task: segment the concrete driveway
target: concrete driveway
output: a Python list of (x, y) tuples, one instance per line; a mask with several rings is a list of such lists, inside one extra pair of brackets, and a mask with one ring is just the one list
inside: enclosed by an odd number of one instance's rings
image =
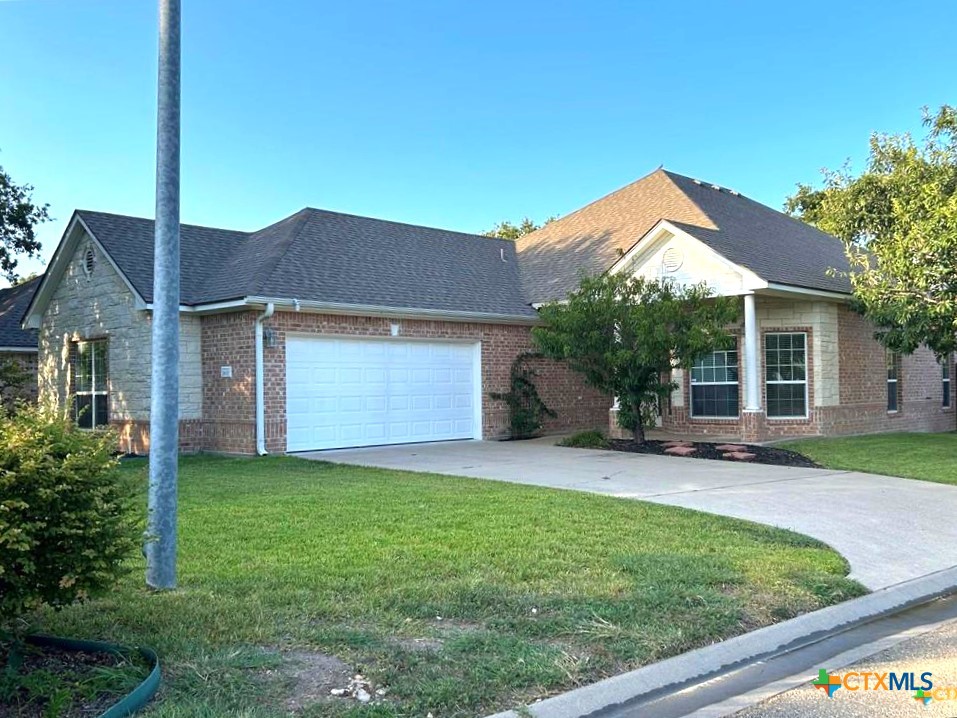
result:
[(851, 576), (873, 590), (957, 565), (957, 487), (854, 472), (781, 467), (559, 447), (546, 440), (514, 442), (448, 442), (307, 453), (298, 456), (342, 463), (497, 480), (561, 489), (576, 490), (685, 507), (786, 528), (823, 540), (844, 555), (851, 564)]

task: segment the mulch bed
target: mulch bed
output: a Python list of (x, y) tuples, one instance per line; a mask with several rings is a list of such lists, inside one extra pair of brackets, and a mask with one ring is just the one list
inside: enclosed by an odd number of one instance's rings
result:
[[(784, 449), (750, 444), (740, 444), (747, 453), (754, 454), (754, 458), (746, 462), (737, 461), (736, 463), (756, 463), (807, 468), (823, 468), (802, 454)], [(665, 450), (670, 442), (650, 440), (640, 445), (631, 440), (610, 439), (608, 448), (618, 451), (662, 455), (666, 455)], [(733, 461), (723, 456), (726, 452), (715, 448), (726, 443), (686, 442), (696, 451), (686, 458)]]
[[(128, 682), (141, 672), (144, 678), (147, 672), (144, 666), (135, 666), (125, 659), (108, 653), (63, 650), (55, 647), (39, 647), (26, 646), (15, 675), (8, 672), (8, 656), (0, 653), (0, 716), (22, 718), (89, 718), (100, 715), (118, 701), (126, 691), (127, 686), (116, 686), (120, 690), (98, 689), (105, 682), (103, 677), (118, 672), (126, 673)], [(0, 649), (6, 648), (6, 644), (0, 644)]]

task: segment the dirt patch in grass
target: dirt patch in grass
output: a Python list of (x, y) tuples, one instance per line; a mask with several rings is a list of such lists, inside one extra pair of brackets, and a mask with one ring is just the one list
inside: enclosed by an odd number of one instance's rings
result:
[(346, 663), (335, 657), (323, 653), (300, 650), (285, 652), (283, 656), (283, 664), (280, 670), (290, 683), (284, 707), (293, 712), (298, 712), (313, 704), (333, 700), (342, 700), (333, 696), (332, 691), (346, 688), (354, 674), (353, 670)]
[(0, 660), (0, 715), (21, 718), (87, 718), (101, 715), (143, 680), (148, 672), (146, 665), (124, 657), (100, 652), (71, 651), (53, 647), (28, 646), (12, 651)]
[[(754, 454), (754, 458), (747, 462), (736, 463), (754, 463), (807, 468), (822, 468), (819, 464), (799, 453), (781, 448), (749, 444), (735, 444), (743, 447), (744, 452)], [(653, 440), (647, 441), (643, 444), (638, 444), (632, 440), (609, 439), (607, 448), (618, 451), (660, 455), (667, 455), (665, 451), (669, 442)], [(736, 461), (723, 456), (727, 451), (716, 448), (726, 445), (726, 441), (720, 444), (707, 442), (688, 442), (696, 452), (686, 457), (673, 457), (729, 461)]]

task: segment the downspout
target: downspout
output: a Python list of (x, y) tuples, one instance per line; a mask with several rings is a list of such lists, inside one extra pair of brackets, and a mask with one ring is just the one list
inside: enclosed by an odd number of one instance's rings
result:
[(266, 305), (265, 311), (256, 318), (255, 329), (255, 390), (256, 412), (256, 450), (259, 457), (267, 454), (265, 438), (264, 377), (264, 351), (263, 322), (268, 319), (274, 314), (275, 305), (271, 302)]

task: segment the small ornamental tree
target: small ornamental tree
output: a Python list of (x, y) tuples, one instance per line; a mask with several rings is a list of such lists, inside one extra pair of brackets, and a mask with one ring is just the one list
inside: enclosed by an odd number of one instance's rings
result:
[(540, 430), (546, 416), (555, 417), (556, 413), (549, 408), (540, 397), (534, 379), (539, 373), (529, 364), (532, 360), (544, 358), (540, 353), (526, 352), (517, 357), (511, 366), (509, 392), (494, 392), (489, 395), (492, 399), (505, 402), (508, 407), (511, 438), (518, 439), (530, 438)]
[(837, 171), (825, 171), (823, 188), (799, 185), (796, 194), (789, 198), (786, 209), (792, 214), (843, 240), (850, 265), (849, 277), (854, 291), (855, 308), (877, 326), (876, 337), (891, 350), (910, 354), (924, 343), (941, 358), (957, 349), (957, 107), (943, 106), (933, 116), (925, 110), (923, 121), (928, 133), (920, 144), (907, 135), (872, 135), (868, 161), (862, 173), (854, 175), (847, 168)]
[(18, 394), (29, 378), (28, 374), (16, 360), (0, 358), (0, 408), (4, 407), (11, 411), (14, 407)]
[(0, 635), (13, 629), (15, 619), (44, 604), (58, 608), (109, 590), (125, 570), (126, 560), (137, 547), (142, 530), (134, 504), (135, 490), (129, 480), (117, 471), (116, 438), (109, 432), (82, 431), (66, 418), (53, 416), (37, 407), (23, 407), (13, 416), (0, 409)]
[(533, 335), (544, 356), (567, 362), (572, 369), (581, 373), (588, 384), (619, 399), (618, 421), (622, 427), (631, 431), (637, 444), (645, 441), (644, 428), (652, 422), (660, 399), (664, 399), (676, 386), (669, 376), (673, 368), (690, 368), (697, 358), (724, 345), (729, 339), (728, 326), (738, 318), (738, 305), (733, 299), (714, 297), (706, 285), (682, 286), (666, 281), (652, 281), (620, 273), (582, 279), (579, 289), (568, 297), (567, 302), (544, 305), (539, 312), (545, 326), (533, 328)]

